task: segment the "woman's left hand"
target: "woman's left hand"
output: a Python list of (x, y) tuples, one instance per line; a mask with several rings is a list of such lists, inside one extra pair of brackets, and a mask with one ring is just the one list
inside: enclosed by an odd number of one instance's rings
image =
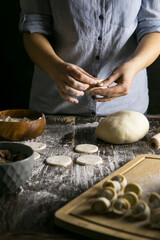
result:
[[(123, 96), (128, 95), (133, 81), (135, 76), (137, 73), (133, 63), (129, 61), (116, 68), (112, 73), (107, 79), (103, 81), (103, 87), (107, 87), (106, 88), (94, 89), (89, 91), (90, 94), (95, 95), (99, 95), (102, 97), (96, 98), (93, 100), (96, 102), (103, 102), (110, 101), (119, 97)], [(116, 83), (116, 85), (109, 87), (112, 83)]]

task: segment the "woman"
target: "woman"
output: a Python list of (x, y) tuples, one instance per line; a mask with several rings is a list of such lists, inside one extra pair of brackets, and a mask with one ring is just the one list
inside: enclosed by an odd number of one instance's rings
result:
[[(160, 0), (125, 0), (121, 1), (117, 0), (59, 0), (20, 0), (21, 12), (20, 29), (23, 33), (24, 45), (30, 57), (35, 64), (35, 68), (31, 91), (30, 104), (30, 108), (36, 110), (46, 113), (51, 114), (93, 115), (104, 116), (120, 110), (132, 110), (144, 113), (147, 111), (148, 103), (148, 93), (146, 67), (153, 63), (160, 53)], [(97, 84), (97, 79), (104, 79), (106, 80), (96, 85), (106, 87), (88, 92), (84, 91), (91, 85)]]

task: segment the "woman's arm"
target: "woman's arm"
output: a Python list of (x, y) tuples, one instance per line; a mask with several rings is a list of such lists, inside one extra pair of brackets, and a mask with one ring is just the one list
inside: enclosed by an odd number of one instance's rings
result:
[(89, 75), (89, 74), (79, 67), (75, 65), (68, 63), (65, 62), (57, 56), (48, 40), (44, 35), (37, 33), (23, 33), (23, 39), (25, 48), (32, 61), (41, 69), (50, 76), (54, 80), (56, 84), (61, 97), (67, 101), (74, 103), (78, 103), (78, 100), (75, 98), (70, 96), (70, 95), (77, 96), (83, 96), (84, 94), (83, 90), (86, 90), (89, 86), (89, 84), (96, 84), (97, 82), (95, 78)]
[(97, 90), (90, 91), (91, 94), (100, 95), (104, 97), (102, 98), (96, 98), (95, 101), (98, 102), (103, 102), (112, 100), (118, 97), (123, 96), (128, 94), (134, 78), (138, 72), (152, 64), (160, 54), (160, 33), (156, 32), (154, 33), (150, 33), (143, 36), (130, 60), (126, 62), (114, 70), (110, 76), (105, 80), (104, 85), (104, 86), (109, 87), (114, 81), (117, 85), (109, 88)]

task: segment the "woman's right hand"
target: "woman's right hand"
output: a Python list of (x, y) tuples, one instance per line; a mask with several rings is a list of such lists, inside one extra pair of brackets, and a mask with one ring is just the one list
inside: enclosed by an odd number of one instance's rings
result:
[(31, 33), (24, 33), (23, 36), (25, 49), (32, 60), (39, 68), (50, 76), (55, 82), (58, 89), (60, 95), (63, 99), (72, 103), (78, 103), (78, 100), (72, 96), (83, 96), (84, 92), (83, 91), (87, 89), (90, 85), (97, 83), (97, 79), (93, 77), (86, 72), (81, 68), (75, 65), (68, 63), (64, 62), (61, 58), (58, 57), (47, 38), (43, 34), (35, 33), (29, 34)]
[(54, 71), (51, 77), (53, 78), (55, 82), (59, 92), (60, 96), (65, 100), (72, 103), (77, 103), (79, 102), (78, 99), (74, 98), (74, 96), (82, 96), (84, 95), (84, 91), (91, 85), (93, 84), (97, 84), (97, 79), (90, 75), (85, 71), (81, 68), (73, 64), (68, 63), (64, 62), (60, 62), (54, 67)]

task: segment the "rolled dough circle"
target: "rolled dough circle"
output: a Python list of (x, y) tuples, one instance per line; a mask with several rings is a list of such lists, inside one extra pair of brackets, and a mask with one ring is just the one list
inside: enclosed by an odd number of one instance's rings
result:
[(71, 164), (72, 162), (71, 158), (67, 156), (63, 155), (58, 155), (60, 156), (53, 156), (49, 157), (46, 159), (46, 163), (50, 165), (61, 166), (65, 166), (65, 167)]
[(112, 114), (104, 118), (99, 124), (96, 129), (96, 136), (101, 139), (105, 141), (110, 143), (117, 144), (131, 143), (136, 142), (143, 138), (147, 133), (149, 129), (149, 122), (147, 118), (142, 114), (138, 112), (132, 111), (121, 111)]
[(37, 151), (42, 150), (46, 148), (46, 144), (41, 142), (25, 142), (25, 144), (29, 146), (35, 151)]
[(98, 151), (98, 147), (96, 145), (90, 144), (80, 144), (76, 146), (75, 149), (76, 152), (85, 153), (94, 153)]
[(103, 163), (103, 161), (101, 157), (96, 155), (85, 155), (81, 156), (76, 159), (76, 163), (83, 165), (97, 165)]

